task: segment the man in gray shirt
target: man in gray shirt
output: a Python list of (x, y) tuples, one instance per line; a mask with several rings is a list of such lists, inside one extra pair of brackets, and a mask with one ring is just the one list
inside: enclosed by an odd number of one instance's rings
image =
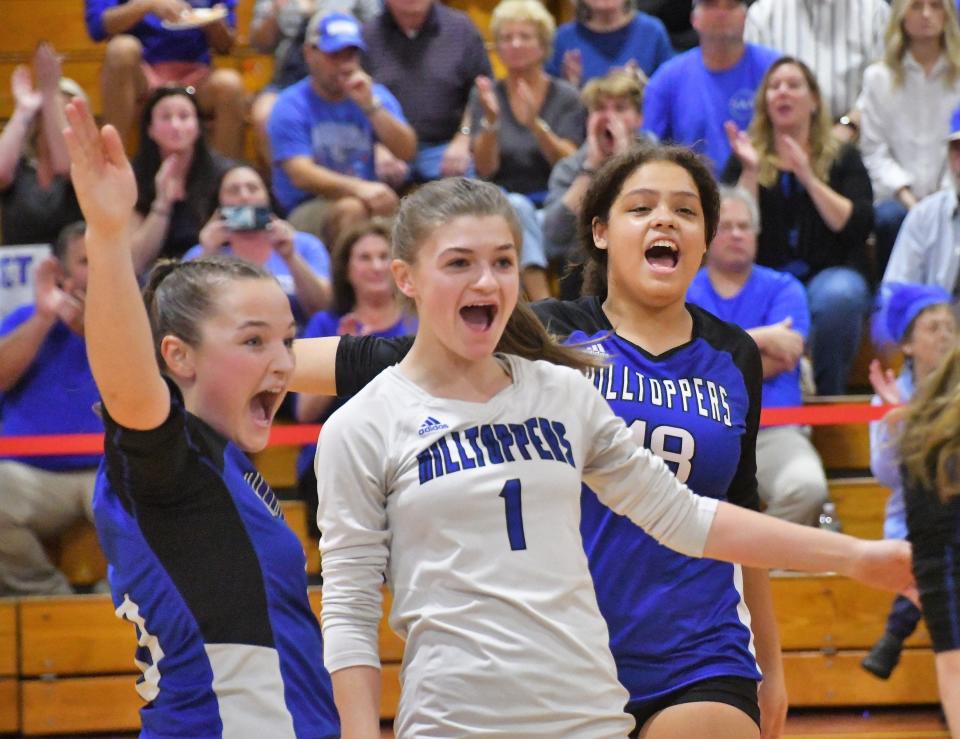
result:
[(960, 274), (960, 202), (957, 197), (960, 192), (960, 107), (953, 112), (948, 140), (948, 164), (953, 182), (953, 187), (942, 189), (924, 198), (908, 212), (893, 248), (882, 282), (895, 282), (939, 285), (953, 295), (956, 303), (960, 297), (960, 286), (957, 281)]
[(446, 177), (472, 174), (469, 121), (464, 112), (477, 75), (491, 76), (492, 71), (483, 40), (469, 17), (434, 0), (385, 0), (383, 12), (364, 25), (363, 33), (366, 46), (363, 63), (368, 73), (384, 85), (397, 97), (419, 141), (417, 155), (409, 166), (379, 147), (377, 151), (377, 176), (396, 187), (409, 178), (421, 182)]

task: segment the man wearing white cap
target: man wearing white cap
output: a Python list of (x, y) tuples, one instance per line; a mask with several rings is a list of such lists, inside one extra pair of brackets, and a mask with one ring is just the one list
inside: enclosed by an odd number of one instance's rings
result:
[(365, 48), (358, 22), (347, 14), (335, 13), (314, 16), (308, 27), (303, 51), (311, 75), (286, 89), (278, 99), (267, 125), (273, 156), (273, 191), (282, 208), (289, 213), (289, 220), (298, 230), (311, 231), (332, 245), (340, 231), (350, 223), (374, 215), (389, 215), (397, 208), (398, 196), (389, 186), (375, 180), (374, 145), (379, 142), (398, 158), (408, 162), (416, 152), (416, 135), (406, 120), (397, 99), (382, 85), (373, 82), (360, 66), (360, 53)]

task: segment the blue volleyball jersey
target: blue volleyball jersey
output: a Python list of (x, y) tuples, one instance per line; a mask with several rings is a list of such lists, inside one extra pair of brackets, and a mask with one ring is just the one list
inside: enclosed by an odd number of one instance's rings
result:
[(109, 563), (108, 573), (117, 616), (134, 624), (137, 638), (136, 663), (142, 672), (136, 689), (147, 703), (141, 710), (142, 737), (193, 736), (338, 737), (339, 725), (329, 676), (322, 665), (322, 641), (319, 626), (308, 602), (304, 552), (296, 536), (284, 522), (278, 499), (254, 468), (246, 454), (185, 409), (178, 389), (171, 384), (171, 412), (159, 428), (141, 432), (118, 426), (104, 410), (105, 457), (98, 474), (94, 505), (96, 528)]
[[(759, 506), (756, 478), (755, 446), (761, 405), (762, 370), (758, 348), (746, 332), (691, 304), (686, 305), (693, 319), (692, 340), (657, 357), (616, 335), (596, 296), (572, 301), (545, 300), (532, 305), (544, 325), (568, 344), (584, 344), (609, 356), (609, 367), (593, 373), (594, 384), (616, 413), (634, 430), (638, 440), (664, 459), (679, 478), (697, 493), (757, 510)], [(584, 486), (581, 504), (581, 532), (601, 612), (609, 626), (611, 647), (621, 682), (629, 691), (631, 704), (661, 696), (703, 679), (728, 675), (760, 680), (760, 674), (752, 644), (749, 613), (742, 597), (741, 567), (708, 559), (692, 559), (661, 546), (634, 524), (602, 505), (591, 490)], [(336, 384), (339, 395), (354, 395), (384, 368), (398, 362), (410, 347), (411, 339), (373, 339), (369, 337), (342, 337), (337, 353)]]
[[(584, 344), (608, 355), (608, 367), (592, 372), (594, 384), (616, 413), (634, 430), (636, 439), (665, 460), (680, 480), (697, 493), (757, 510), (759, 503), (755, 475), (755, 441), (759, 419), (762, 372), (757, 346), (743, 330), (689, 304), (694, 326), (691, 341), (656, 357), (616, 334), (595, 296), (572, 302), (545, 301), (533, 307), (551, 332), (566, 337), (566, 343)], [(610, 629), (611, 646), (621, 681), (630, 692), (632, 703), (647, 700), (710, 677), (731, 676), (759, 679), (739, 566), (707, 559), (692, 559), (661, 546), (631, 522), (601, 504), (591, 490), (583, 488), (581, 530), (600, 607)]]

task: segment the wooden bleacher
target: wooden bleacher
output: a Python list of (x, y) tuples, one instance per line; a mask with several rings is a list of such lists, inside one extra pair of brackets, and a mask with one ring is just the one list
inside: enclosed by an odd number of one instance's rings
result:
[[(17, 731), (30, 735), (136, 730), (140, 700), (134, 689), (132, 626), (116, 618), (108, 595), (0, 601), (0, 733)], [(879, 681), (858, 667), (868, 648), (881, 635), (892, 596), (869, 589), (844, 578), (829, 574), (814, 576), (778, 573), (772, 577), (775, 608), (782, 638), (787, 685), (792, 707), (932, 704), (938, 700), (930, 638), (922, 625), (908, 641), (900, 666), (889, 681)], [(870, 477), (830, 480), (830, 491), (845, 531), (865, 538), (881, 538), (886, 490)], [(380, 646), (383, 663), (383, 718), (393, 717), (399, 696), (399, 671), (403, 645), (382, 620), (380, 630)], [(102, 557), (96, 549), (92, 527), (78, 526), (58, 551), (67, 561), (90, 557), (86, 562), (73, 562), (73, 571), (99, 577)], [(310, 553), (309, 572), (320, 571), (316, 545), (307, 534), (305, 506), (299, 501), (284, 501), (284, 516)], [(272, 483), (292, 480), (291, 467), (295, 454), (281, 447), (258, 456), (258, 464)], [(320, 591), (314, 587), (309, 594), (314, 611), (320, 613)]]

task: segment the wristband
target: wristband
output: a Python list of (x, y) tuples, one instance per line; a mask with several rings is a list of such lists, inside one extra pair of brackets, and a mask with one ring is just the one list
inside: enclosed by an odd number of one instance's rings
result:
[(371, 105), (367, 107), (362, 109), (362, 111), (367, 117), (371, 116), (383, 107), (383, 101), (378, 97), (374, 95)]

